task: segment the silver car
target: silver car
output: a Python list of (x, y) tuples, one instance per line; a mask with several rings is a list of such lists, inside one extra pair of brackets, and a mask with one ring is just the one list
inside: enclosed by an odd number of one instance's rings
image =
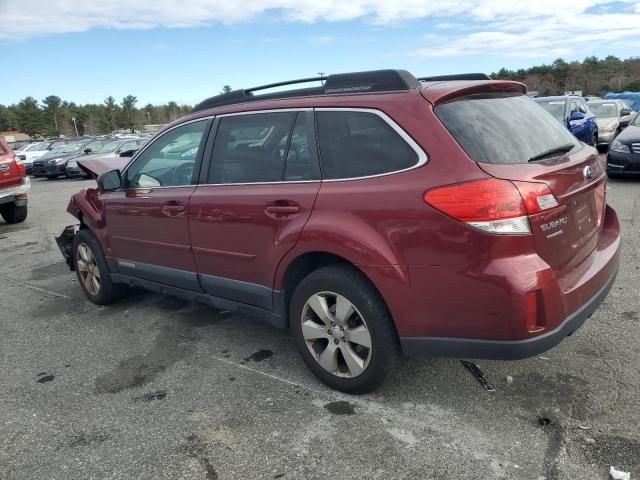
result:
[(598, 125), (598, 145), (609, 145), (620, 132), (627, 125), (630, 118), (622, 118), (635, 114), (631, 107), (623, 100), (611, 99), (612, 100), (589, 101), (588, 107), (596, 117), (596, 121)]

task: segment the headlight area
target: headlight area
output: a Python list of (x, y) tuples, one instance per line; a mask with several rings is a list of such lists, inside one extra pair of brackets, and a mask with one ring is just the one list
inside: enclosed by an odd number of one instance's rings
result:
[(624, 144), (619, 141), (617, 139), (613, 141), (609, 150), (621, 153), (630, 153), (631, 151), (629, 145)]
[(64, 163), (66, 159), (62, 157), (58, 157), (60, 158), (56, 158), (49, 161), (49, 163), (53, 164), (60, 165)]

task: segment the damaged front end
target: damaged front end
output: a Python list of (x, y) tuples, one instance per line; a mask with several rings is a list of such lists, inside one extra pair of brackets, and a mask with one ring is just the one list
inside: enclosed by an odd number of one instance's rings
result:
[(65, 260), (71, 271), (75, 270), (72, 251), (73, 243), (76, 235), (79, 229), (79, 225), (68, 225), (58, 237), (54, 237)]

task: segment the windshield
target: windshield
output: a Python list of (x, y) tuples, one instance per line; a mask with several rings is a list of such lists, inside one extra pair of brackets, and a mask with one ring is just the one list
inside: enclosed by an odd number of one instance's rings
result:
[(73, 153), (79, 151), (85, 144), (85, 142), (74, 142), (69, 144), (63, 145), (52, 150), (52, 153)]
[(98, 141), (94, 141), (87, 144), (86, 143), (83, 149), (84, 150), (91, 150), (91, 153), (99, 152), (103, 145), (103, 141), (99, 140)]
[(456, 99), (442, 104), (435, 109), (436, 114), (469, 156), (474, 160), (481, 163), (510, 164), (528, 163), (530, 159), (543, 153), (567, 146), (571, 150), (579, 147), (579, 143), (568, 130), (544, 112), (542, 108), (525, 95), (511, 94), (481, 94)]
[(589, 108), (594, 114), (598, 118), (618, 117), (617, 107), (615, 103), (590, 103)]
[(550, 102), (536, 102), (545, 110), (549, 113), (557, 120), (561, 122), (565, 120), (565, 102), (559, 101), (552, 101)]
[(101, 153), (110, 153), (115, 151), (123, 142), (121, 141), (111, 141), (106, 143), (105, 143), (101, 149), (98, 151)]

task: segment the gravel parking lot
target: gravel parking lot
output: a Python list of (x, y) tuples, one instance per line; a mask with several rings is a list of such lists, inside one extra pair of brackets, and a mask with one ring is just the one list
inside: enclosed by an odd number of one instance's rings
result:
[(75, 220), (64, 211), (71, 194), (94, 181), (51, 181), (35, 179), (32, 186), (29, 217), (25, 223), (12, 226), (0, 222), (0, 366), (0, 479), (327, 479), (606, 479), (610, 465), (640, 476), (640, 180), (611, 180), (608, 200), (618, 211), (624, 234), (621, 272), (607, 300), (581, 330), (545, 355), (518, 362), (480, 361), (479, 365), (497, 389), (490, 394), (457, 360), (408, 360), (381, 390), (358, 398), (331, 391), (316, 381), (305, 368), (286, 333), (249, 318), (140, 291), (115, 306), (97, 307), (85, 299), (73, 273), (67, 269), (52, 237)]

